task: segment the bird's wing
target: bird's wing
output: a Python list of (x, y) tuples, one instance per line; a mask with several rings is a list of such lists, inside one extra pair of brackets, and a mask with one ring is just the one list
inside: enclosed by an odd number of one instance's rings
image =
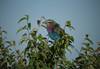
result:
[(54, 30), (56, 32), (60, 35), (61, 38), (65, 33), (65, 31), (60, 27), (55, 27)]

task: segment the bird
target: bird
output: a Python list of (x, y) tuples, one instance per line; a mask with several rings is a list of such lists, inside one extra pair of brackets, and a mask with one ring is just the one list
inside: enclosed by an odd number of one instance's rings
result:
[[(37, 24), (40, 25), (41, 23), (41, 26), (45, 28), (47, 30), (48, 34), (48, 35), (51, 39), (55, 41), (60, 42), (64, 40), (63, 44), (60, 46), (65, 45), (69, 45), (76, 50), (77, 54), (78, 53), (80, 52), (76, 49), (78, 48), (76, 48), (71, 44), (74, 40), (74, 38), (67, 33), (66, 33), (64, 29), (60, 27), (60, 26), (55, 20), (51, 19), (47, 19), (43, 17), (41, 20), (37, 20)], [(65, 25), (72, 29), (74, 29), (73, 25), (72, 27), (70, 21), (65, 22), (68, 23)], [(43, 22), (42, 20), (43, 18)], [(70, 37), (70, 41), (69, 39)], [(50, 42), (52, 42), (51, 40)], [(66, 48), (68, 48), (67, 46)], [(60, 39), (61, 39), (61, 40), (60, 41)]]
[[(65, 33), (65, 32), (60, 26), (57, 22), (51, 19), (45, 19), (42, 23), (41, 26), (44, 26), (42, 27), (46, 28), (47, 32), (48, 32), (48, 36), (53, 40), (55, 41), (61, 39)], [(37, 24), (41, 24), (40, 23), (38, 23), (42, 21), (39, 21), (38, 19)]]

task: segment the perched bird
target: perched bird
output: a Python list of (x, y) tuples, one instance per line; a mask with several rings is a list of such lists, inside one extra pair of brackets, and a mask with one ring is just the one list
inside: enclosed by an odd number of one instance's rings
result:
[[(37, 20), (37, 24), (40, 25), (40, 23), (42, 27), (46, 28), (47, 32), (48, 32), (48, 36), (53, 40), (55, 41), (60, 39), (63, 38), (61, 42), (62, 42), (62, 45), (69, 45), (73, 48), (79, 53), (79, 51), (71, 44), (74, 40), (74, 38), (68, 34), (66, 33), (65, 32), (63, 28), (61, 28), (59, 24), (55, 21), (51, 19), (46, 19), (43, 17), (44, 20), (42, 22), (42, 18), (41, 20)], [(75, 29), (73, 28), (75, 27), (71, 26), (71, 22), (69, 21), (65, 22), (67, 23), (66, 26), (72, 29)], [(68, 47), (67, 46), (67, 48), (68, 48)]]
[(65, 34), (64, 30), (60, 27), (58, 23), (55, 23), (57, 22), (51, 19), (45, 19), (47, 20), (43, 21), (41, 26), (42, 26), (47, 29), (48, 35), (52, 40), (58, 40), (63, 37), (64, 33)]

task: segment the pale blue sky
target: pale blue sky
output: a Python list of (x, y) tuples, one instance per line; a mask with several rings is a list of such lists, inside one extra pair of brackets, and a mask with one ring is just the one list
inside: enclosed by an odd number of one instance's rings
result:
[[(100, 41), (100, 0), (0, 0), (0, 26), (4, 27), (8, 32), (8, 39), (14, 40), (15, 39), (18, 43), (19, 34), (16, 34), (16, 30), (20, 27), (19, 24), (17, 24), (18, 19), (26, 14), (30, 15), (30, 20), (32, 23), (32, 25), (36, 27), (36, 20), (41, 16), (46, 16), (44, 17), (54, 19), (63, 27), (66, 20), (71, 20), (74, 27), (75, 27), (76, 31), (67, 31), (76, 37), (74, 38), (76, 39), (74, 45), (77, 47), (75, 48), (80, 48), (81, 43), (83, 38), (86, 33), (87, 35), (87, 33), (91, 35), (92, 39), (95, 41)], [(67, 55), (71, 57), (69, 58), (72, 58), (78, 55), (77, 54), (75, 51), (74, 53)], [(47, 35), (46, 34), (46, 31), (42, 29), (43, 30), (39, 30), (39, 33), (42, 33), (43, 35)], [(25, 47), (23, 46), (17, 46), (17, 48), (21, 48), (21, 49)], [(43, 33), (44, 31), (45, 33)]]

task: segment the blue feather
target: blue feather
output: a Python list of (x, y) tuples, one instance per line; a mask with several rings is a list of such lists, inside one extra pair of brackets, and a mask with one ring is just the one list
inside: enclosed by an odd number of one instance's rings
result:
[(49, 37), (53, 40), (59, 40), (61, 38), (59, 34), (57, 32), (53, 31), (54, 32), (48, 32)]

